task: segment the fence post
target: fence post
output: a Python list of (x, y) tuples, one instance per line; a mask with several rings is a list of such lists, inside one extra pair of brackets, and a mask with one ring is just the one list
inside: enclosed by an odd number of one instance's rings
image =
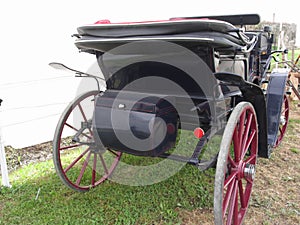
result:
[[(6, 158), (5, 153), (4, 145), (2, 135), (1, 126), (0, 129), (0, 157), (1, 171), (2, 181), (2, 185), (7, 187), (11, 187), (10, 183), (9, 182), (7, 166)], [(0, 107), (1, 105), (2, 100), (0, 98)]]
[(292, 48), (291, 59), (292, 63), (296, 62), (295, 61), (295, 45), (293, 44)]

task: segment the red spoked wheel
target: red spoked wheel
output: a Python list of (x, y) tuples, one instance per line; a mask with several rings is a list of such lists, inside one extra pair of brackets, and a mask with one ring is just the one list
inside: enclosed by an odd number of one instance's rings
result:
[(283, 103), (281, 111), (280, 121), (278, 132), (277, 139), (274, 146), (273, 147), (275, 148), (279, 146), (282, 141), (287, 129), (289, 118), (289, 112), (290, 108), (289, 105), (289, 101), (287, 95), (284, 95)]
[(257, 162), (258, 148), (258, 130), (256, 114), (252, 105), (247, 102), (241, 102), (236, 106), (231, 114), (224, 132), (221, 144), (216, 167), (214, 197), (214, 208), (215, 224), (240, 225), (244, 220), (249, 203), (252, 190), (255, 172), (255, 167)]
[(99, 91), (92, 91), (81, 95), (74, 99), (64, 111), (60, 119), (55, 132), (53, 143), (53, 159), (57, 174), (65, 185), (74, 190), (83, 192), (95, 187), (105, 181), (113, 172), (119, 161), (121, 156), (121, 152), (114, 151), (110, 149), (105, 149), (99, 142), (95, 141), (97, 138), (92, 126), (92, 119), (94, 108), (94, 100)]

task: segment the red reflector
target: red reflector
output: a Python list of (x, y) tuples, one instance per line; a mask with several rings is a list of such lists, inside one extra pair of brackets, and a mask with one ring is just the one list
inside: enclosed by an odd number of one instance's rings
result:
[(199, 139), (203, 137), (204, 133), (203, 129), (198, 127), (199, 128), (195, 128), (194, 131), (194, 136)]
[(176, 130), (175, 126), (171, 123), (168, 123), (167, 126), (167, 130), (168, 134), (174, 134)]

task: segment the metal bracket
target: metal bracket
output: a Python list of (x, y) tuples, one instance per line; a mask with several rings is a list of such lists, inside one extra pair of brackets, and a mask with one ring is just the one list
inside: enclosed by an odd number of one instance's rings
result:
[(92, 121), (90, 120), (86, 121), (88, 122), (82, 121), (81, 123), (81, 127), (73, 137), (72, 140), (72, 142), (74, 142), (87, 145), (93, 145), (96, 143), (94, 142), (84, 142), (80, 141), (80, 135), (83, 135), (84, 130), (89, 129), (92, 127)]

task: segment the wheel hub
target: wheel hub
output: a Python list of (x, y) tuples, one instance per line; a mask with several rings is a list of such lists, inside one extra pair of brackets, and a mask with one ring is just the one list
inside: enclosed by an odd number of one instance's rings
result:
[(244, 177), (248, 179), (254, 180), (255, 172), (255, 165), (250, 164), (246, 164), (244, 168)]
[(286, 119), (284, 115), (283, 115), (281, 116), (280, 117), (280, 124), (284, 126), (286, 123)]

